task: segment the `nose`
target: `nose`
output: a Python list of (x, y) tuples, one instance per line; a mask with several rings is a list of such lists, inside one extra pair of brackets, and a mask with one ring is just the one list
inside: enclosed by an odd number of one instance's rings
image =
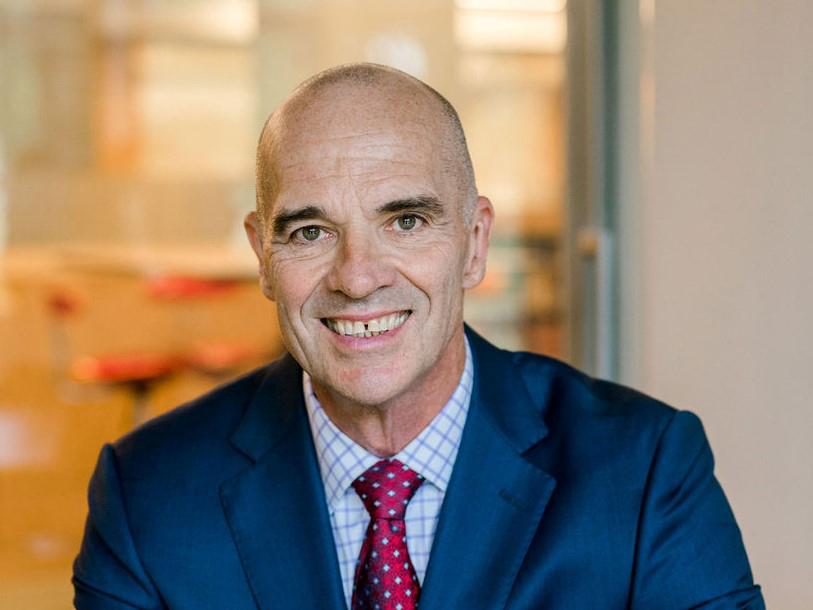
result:
[(376, 242), (374, 236), (359, 232), (349, 232), (342, 236), (339, 246), (335, 251), (335, 256), (329, 273), (327, 277), (327, 286), (331, 291), (340, 292), (352, 299), (362, 299), (370, 295), (380, 288), (391, 285), (394, 280), (395, 272), (390, 262)]

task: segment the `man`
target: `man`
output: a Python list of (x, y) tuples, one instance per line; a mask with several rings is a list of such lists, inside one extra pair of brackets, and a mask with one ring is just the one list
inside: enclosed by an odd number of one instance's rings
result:
[(275, 303), (288, 357), (151, 422), (103, 450), (90, 487), (88, 524), (74, 573), (77, 609), (415, 609), (613, 609), (764, 608), (759, 588), (754, 586), (738, 528), (713, 473), (712, 457), (698, 419), (622, 387), (589, 378), (550, 358), (499, 350), (463, 326), (463, 294), (483, 278), (493, 210), (489, 201), (477, 194), (464, 136), (454, 109), (438, 93), (416, 79), (389, 68), (361, 63), (325, 71), (300, 86), (266, 123), (258, 147), (257, 212), (249, 215), (245, 227), (259, 261), (262, 290)]

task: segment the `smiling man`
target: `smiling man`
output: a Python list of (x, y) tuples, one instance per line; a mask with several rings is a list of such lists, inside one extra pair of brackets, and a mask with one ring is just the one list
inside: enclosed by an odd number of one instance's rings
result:
[(457, 385), (464, 367), (463, 292), (482, 280), (493, 211), (488, 199), (477, 196), (462, 129), (449, 104), (421, 83), (389, 71), (363, 66), (323, 75), (306, 84), (271, 117), (261, 136), (258, 158), (258, 212), (248, 216), (247, 231), (261, 264), (263, 290), (276, 303), (285, 346), (309, 375), (328, 418), (362, 446), (380, 455), (395, 455), (436, 416)]
[(620, 386), (591, 379), (552, 358), (498, 350), (463, 325), (463, 295), (483, 278), (493, 211), (490, 201), (478, 195), (460, 121), (450, 103), (424, 83), (391, 68), (361, 63), (328, 70), (303, 83), (265, 123), (257, 154), (257, 210), (246, 218), (246, 230), (259, 262), (262, 291), (275, 303), (288, 356), (151, 422), (103, 450), (91, 483), (85, 540), (74, 567), (77, 609), (393, 609), (613, 609), (764, 608), (758, 586), (754, 586), (737, 525), (714, 475), (711, 453), (698, 419)]

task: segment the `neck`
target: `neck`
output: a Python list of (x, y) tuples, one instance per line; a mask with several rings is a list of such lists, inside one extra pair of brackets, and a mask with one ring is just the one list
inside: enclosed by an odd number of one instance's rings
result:
[(398, 453), (422, 431), (445, 406), (459, 383), (465, 365), (466, 353), (464, 335), (461, 327), (461, 332), (455, 334), (437, 364), (412, 384), (410, 388), (382, 404), (375, 405), (361, 404), (332, 392), (313, 381), (313, 388), (326, 414), (337, 427), (356, 443), (379, 457), (390, 457)]

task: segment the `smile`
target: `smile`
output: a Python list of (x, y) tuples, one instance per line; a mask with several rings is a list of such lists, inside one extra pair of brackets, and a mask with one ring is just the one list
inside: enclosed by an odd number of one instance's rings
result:
[(394, 330), (402, 325), (407, 319), (412, 312), (407, 310), (401, 312), (379, 317), (364, 321), (336, 319), (332, 318), (322, 318), (322, 323), (335, 333), (342, 336), (351, 336), (359, 338), (377, 336), (388, 332)]

